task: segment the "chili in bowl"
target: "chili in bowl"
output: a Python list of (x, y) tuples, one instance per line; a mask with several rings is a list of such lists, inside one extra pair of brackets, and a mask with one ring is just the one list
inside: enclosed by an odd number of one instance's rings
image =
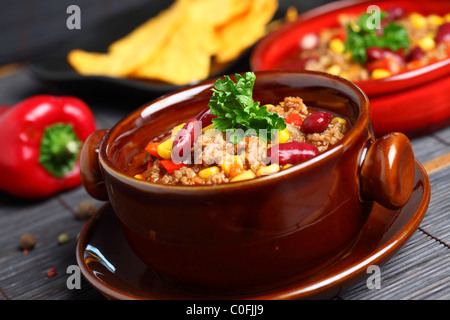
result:
[[(326, 95), (330, 101), (308, 101), (309, 108), (300, 97), (287, 96), (275, 105), (271, 104), (260, 106), (258, 102), (254, 103), (252, 97), (252, 90), (255, 78), (254, 73), (247, 73), (242, 76), (236, 74), (236, 84), (227, 76), (215, 83), (214, 92), (208, 106), (193, 118), (175, 126), (167, 135), (150, 141), (144, 150), (135, 156), (134, 164), (128, 168), (128, 173), (136, 178), (155, 183), (193, 185), (213, 185), (245, 180), (273, 174), (319, 155), (336, 145), (350, 128), (350, 120), (331, 112), (312, 108), (334, 103), (336, 110), (345, 108), (349, 100), (337, 94), (331, 95), (318, 90), (308, 93), (299, 91), (299, 95), (309, 96)], [(249, 101), (253, 108), (245, 107), (245, 100)], [(240, 90), (239, 96), (233, 96)], [(258, 130), (252, 128), (259, 126)]]
[[(81, 158), (82, 177), (86, 190), (95, 198), (110, 201), (117, 218), (130, 245), (141, 259), (156, 270), (161, 277), (179, 288), (216, 294), (230, 294), (237, 295), (269, 289), (303, 279), (340, 258), (354, 242), (369, 215), (374, 200), (389, 208), (399, 208), (409, 200), (414, 179), (415, 160), (408, 138), (401, 133), (391, 133), (376, 140), (372, 129), (368, 99), (359, 88), (347, 80), (324, 73), (308, 71), (266, 71), (225, 77), (201, 83), (156, 99), (133, 112), (109, 130), (99, 130), (90, 137), (83, 147)], [(294, 152), (285, 146), (291, 144), (309, 145)], [(177, 168), (164, 166), (164, 160), (171, 160)], [(230, 162), (220, 162), (224, 155), (229, 155)], [(258, 152), (249, 152), (252, 142)]]
[(357, 84), (370, 97), (375, 134), (379, 136), (392, 131), (400, 131), (412, 136), (444, 127), (450, 122), (450, 105), (443, 95), (450, 86), (450, 2), (443, 0), (432, 1), (425, 4), (416, 1), (384, 0), (374, 2), (364, 1), (341, 1), (322, 6), (300, 15), (297, 21), (284, 26), (270, 34), (257, 44), (251, 55), (251, 70), (298, 69), (315, 70), (341, 76)]

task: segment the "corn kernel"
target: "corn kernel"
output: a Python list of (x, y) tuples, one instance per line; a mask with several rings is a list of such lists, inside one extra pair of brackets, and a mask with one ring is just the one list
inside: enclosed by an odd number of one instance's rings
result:
[(342, 72), (340, 75), (340, 77), (344, 78), (348, 80), (352, 80), (350, 79), (350, 75), (346, 72)]
[(133, 176), (135, 177), (134, 178), (142, 180), (144, 179), (142, 175), (143, 174), (137, 174)]
[(446, 13), (448, 14), (445, 14), (443, 18), (444, 20), (444, 22), (450, 22), (450, 13)]
[(206, 179), (213, 175), (214, 174), (219, 173), (220, 169), (216, 166), (211, 166), (213, 167), (210, 167), (203, 169), (198, 172), (198, 175), (202, 178)]
[(353, 22), (352, 21), (349, 25), (351, 29), (355, 32), (359, 32), (361, 30), (360, 26)]
[(444, 18), (440, 16), (435, 14), (432, 14), (427, 17), (427, 18), (430, 24), (434, 26), (439, 26), (443, 24), (444, 22)]
[(418, 45), (425, 51), (430, 51), (434, 49), (436, 45), (435, 46), (435, 42), (433, 38), (429, 36), (426, 36), (424, 37), (418, 41)]
[(340, 66), (336, 64), (334, 65), (333, 65), (328, 68), (327, 68), (326, 72), (334, 75), (338, 75), (340, 74), (342, 70), (341, 66)]
[(243, 162), (241, 156), (239, 155), (234, 155), (230, 157), (228, 154), (224, 160), (225, 163), (223, 164), (238, 164), (242, 166), (243, 166)]
[(342, 40), (338, 38), (335, 38), (331, 40), (329, 44), (331, 50), (336, 53), (339, 54), (340, 54), (344, 53), (345, 49), (345, 45), (343, 41)]
[(247, 180), (252, 179), (256, 177), (252, 170), (248, 170), (236, 176), (232, 179), (229, 181), (232, 182)]
[(344, 57), (347, 61), (351, 61), (353, 57), (353, 53), (352, 55), (351, 51), (349, 51), (345, 53), (344, 56)]
[(346, 119), (339, 117), (334, 117), (331, 122), (331, 123), (336, 124), (336, 123), (345, 124), (347, 123)]
[(243, 163), (241, 158), (240, 157), (240, 156), (235, 155), (231, 158), (233, 159), (225, 158), (223, 165), (222, 163), (222, 169), (224, 170), (225, 174), (229, 175), (230, 171), (231, 165), (236, 164), (238, 164), (242, 169), (243, 167)]
[(384, 69), (376, 69), (372, 71), (371, 78), (374, 79), (379, 79), (387, 77), (391, 75), (391, 74), (388, 70)]
[(418, 13), (412, 13), (410, 16), (410, 21), (414, 28), (419, 29), (425, 28), (427, 24), (427, 20), (422, 14)]
[(257, 171), (257, 174), (258, 176), (263, 175), (267, 175), (275, 173), (279, 171), (280, 171), (280, 166), (277, 164), (275, 163), (268, 166), (262, 167)]
[(285, 16), (285, 20), (289, 22), (291, 22), (297, 19), (298, 15), (298, 11), (296, 7), (294, 6), (289, 6), (287, 9)]
[(289, 132), (286, 127), (285, 129), (279, 131), (278, 136), (278, 143), (285, 143), (289, 140), (290, 136)]
[(202, 135), (207, 138), (211, 138), (217, 135), (220, 131), (211, 127), (212, 128), (205, 127), (203, 132), (203, 129), (202, 131)]
[(166, 159), (170, 159), (171, 157), (171, 153), (173, 146), (173, 140), (170, 138), (159, 144), (157, 148), (157, 152), (162, 158)]
[(182, 129), (185, 124), (186, 123), (183, 123), (179, 125), (174, 127), (172, 130), (171, 137), (174, 138), (177, 134), (179, 131), (180, 130)]
[(202, 129), (202, 133), (204, 133), (209, 130), (213, 130), (214, 129), (213, 124), (211, 124)]
[(292, 164), (287, 164), (283, 165), (284, 166), (280, 169), (284, 170), (289, 168), (293, 166)]

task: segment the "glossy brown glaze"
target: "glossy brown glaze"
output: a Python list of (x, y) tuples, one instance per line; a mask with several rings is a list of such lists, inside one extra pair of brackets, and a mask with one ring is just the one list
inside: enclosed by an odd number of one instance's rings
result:
[[(160, 98), (132, 113), (108, 132), (100, 144), (90, 150), (99, 148), (99, 162), (109, 199), (130, 245), (141, 259), (174, 285), (204, 292), (232, 294), (262, 290), (304, 278), (323, 268), (340, 257), (354, 242), (367, 218), (373, 204), (370, 195), (361, 194), (360, 171), (368, 147), (374, 139), (371, 125), (369, 103), (365, 95), (353, 84), (340, 78), (315, 72), (257, 72), (253, 97), (263, 104), (276, 103), (286, 96), (305, 94), (317, 87), (326, 88), (328, 93), (339, 92), (352, 101), (341, 111), (353, 121), (353, 127), (344, 139), (331, 150), (313, 159), (272, 176), (218, 186), (164, 186), (134, 179), (125, 173), (136, 154), (141, 151), (149, 140), (192, 117), (206, 106), (211, 95), (212, 80)], [(103, 192), (101, 183), (86, 179), (86, 190), (94, 196)], [(94, 167), (82, 167), (82, 171), (98, 170)], [(99, 176), (87, 173), (88, 177)], [(89, 165), (96, 161), (85, 161)]]
[(84, 187), (91, 196), (99, 200), (108, 200), (108, 196), (99, 163), (98, 152), (100, 145), (108, 131), (105, 128), (92, 133), (85, 142), (80, 155), (80, 166), (87, 169), (80, 172)]
[(392, 133), (384, 136), (376, 141), (369, 149), (363, 164), (361, 172), (361, 187), (362, 193), (366, 198), (374, 200), (386, 207), (391, 209), (395, 209), (404, 206), (411, 194), (414, 181), (415, 161), (412, 147), (407, 137), (401, 133)]
[(231, 296), (203, 294), (174, 287), (162, 279), (155, 270), (143, 263), (134, 253), (125, 239), (119, 224), (109, 203), (105, 204), (96, 215), (96, 217), (88, 222), (80, 234), (76, 252), (77, 262), (85, 279), (96, 289), (109, 299), (150, 299), (154, 300), (171, 299), (181, 300), (192, 299), (202, 300), (213, 299), (326, 299), (333, 298), (360, 281), (364, 281), (368, 278), (367, 268), (374, 265), (381, 266), (400, 249), (416, 230), (426, 213), (430, 198), (430, 186), (428, 176), (422, 166), (416, 161), (415, 181), (412, 195), (404, 207), (394, 210), (387, 209), (375, 203), (368, 219), (354, 245), (333, 264), (301, 281), (251, 294), (244, 294)]

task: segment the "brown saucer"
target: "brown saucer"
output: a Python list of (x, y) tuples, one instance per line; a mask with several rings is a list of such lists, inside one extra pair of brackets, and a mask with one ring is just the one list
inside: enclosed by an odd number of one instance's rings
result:
[(381, 265), (399, 249), (414, 232), (422, 220), (428, 207), (430, 196), (430, 185), (428, 177), (420, 163), (416, 161), (416, 169), (414, 190), (408, 202), (403, 208), (396, 210), (389, 210), (379, 205), (374, 206), (369, 218), (364, 227), (359, 238), (347, 254), (332, 265), (306, 279), (285, 286), (247, 295), (229, 296), (219, 296), (205, 295), (176, 288), (165, 281), (151, 268), (144, 264), (134, 253), (126, 241), (109, 203), (104, 205), (95, 217), (88, 221), (80, 234), (76, 252), (77, 262), (86, 280), (103, 295), (110, 299), (152, 299), (156, 300), (171, 299), (289, 299), (328, 299), (335, 296), (367, 275), (366, 271), (369, 265)]

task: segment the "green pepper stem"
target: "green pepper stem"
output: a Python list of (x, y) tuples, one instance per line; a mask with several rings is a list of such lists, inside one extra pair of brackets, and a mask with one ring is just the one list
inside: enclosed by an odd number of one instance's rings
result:
[(60, 123), (58, 123), (45, 128), (40, 147), (39, 163), (51, 174), (61, 179), (64, 175), (72, 170), (77, 160), (81, 145), (80, 141), (76, 135), (71, 125)]

